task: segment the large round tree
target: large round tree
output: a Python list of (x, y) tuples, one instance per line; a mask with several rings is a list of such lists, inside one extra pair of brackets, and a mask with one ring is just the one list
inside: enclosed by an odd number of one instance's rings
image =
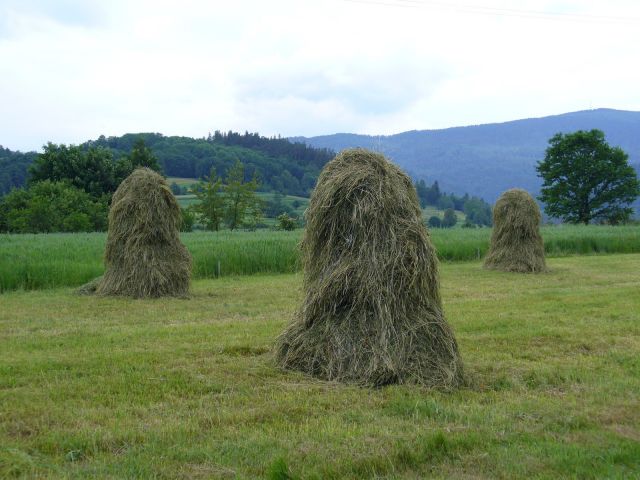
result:
[(629, 206), (640, 193), (640, 185), (635, 170), (628, 164), (628, 156), (621, 148), (608, 146), (603, 131), (595, 129), (589, 131), (579, 131), (569, 134), (558, 133), (550, 139), (544, 160), (540, 161), (536, 168), (543, 181), (539, 198), (545, 205), (545, 212), (549, 215), (571, 223), (582, 223), (587, 224), (596, 219), (607, 221), (614, 224), (626, 221), (633, 211)]

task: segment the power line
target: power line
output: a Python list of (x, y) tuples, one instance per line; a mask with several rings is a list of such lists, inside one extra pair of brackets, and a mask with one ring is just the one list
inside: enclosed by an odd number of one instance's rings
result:
[(640, 21), (640, 17), (627, 17), (604, 15), (580, 14), (576, 14), (561, 12), (529, 10), (524, 10), (508, 8), (452, 3), (432, 0), (344, 0), (345, 2), (404, 8), (435, 8), (482, 15), (505, 17), (527, 18), (543, 20), (568, 21), (599, 23), (638, 24)]

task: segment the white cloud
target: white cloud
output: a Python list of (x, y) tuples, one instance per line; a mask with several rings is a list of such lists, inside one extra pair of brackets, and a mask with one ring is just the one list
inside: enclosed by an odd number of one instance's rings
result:
[(640, 5), (633, 1), (555, 1), (457, 0), (452, 2), (423, 0), (402, 1), (284, 0), (273, 2), (245, 1), (153, 1), (5, 0), (0, 8), (0, 143), (10, 148), (35, 149), (47, 141), (77, 143), (101, 134), (114, 135), (132, 131), (157, 131), (167, 134), (202, 136), (215, 129), (255, 130), (267, 135), (312, 135), (346, 131), (375, 134), (505, 120), (600, 107), (640, 110), (640, 66), (636, 59), (640, 46)]

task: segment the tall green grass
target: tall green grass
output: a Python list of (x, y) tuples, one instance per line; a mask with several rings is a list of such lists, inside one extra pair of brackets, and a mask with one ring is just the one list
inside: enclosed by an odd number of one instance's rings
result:
[[(581, 225), (561, 225), (559, 226), (545, 226), (541, 230), (544, 241), (546, 255), (550, 257), (560, 257), (572, 255), (582, 255), (612, 253), (640, 253), (640, 226), (613, 226)], [(433, 241), (438, 251), (439, 258), (444, 261), (465, 261), (483, 258), (488, 251), (490, 238), (492, 229), (487, 228), (481, 229), (432, 229), (431, 233)]]
[[(0, 235), (0, 291), (19, 289), (36, 289), (80, 285), (102, 274), (104, 269), (102, 260), (106, 239), (106, 233), (62, 234), (50, 234)], [(193, 256), (193, 276), (197, 278), (264, 273), (288, 273), (297, 269), (297, 245), (301, 231), (293, 232), (259, 231), (253, 232), (224, 232), (205, 232), (183, 233), (181, 238)]]
[[(0, 291), (19, 289), (37, 289), (61, 286), (77, 286), (103, 273), (102, 256), (107, 234), (101, 233), (80, 234), (0, 235)], [(194, 261), (194, 278), (200, 278), (261, 273), (286, 273), (295, 271), (298, 267), (298, 256), (297, 247), (302, 231), (291, 232), (269, 231), (245, 232), (195, 232), (182, 234), (182, 239), (192, 254)], [(557, 226), (542, 228), (547, 256), (554, 257), (572, 255), (611, 253), (640, 253), (640, 226), (615, 227), (595, 226)], [(491, 229), (434, 229), (431, 233), (441, 261), (467, 261), (483, 258), (488, 249)]]
[(223, 231), (215, 233), (198, 232), (182, 234), (183, 241), (192, 254), (194, 268), (193, 275), (197, 278), (206, 278), (231, 275), (246, 275), (258, 273), (292, 273), (298, 268), (298, 256), (297, 247), (300, 237), (300, 231), (287, 232), (273, 231), (237, 232)]

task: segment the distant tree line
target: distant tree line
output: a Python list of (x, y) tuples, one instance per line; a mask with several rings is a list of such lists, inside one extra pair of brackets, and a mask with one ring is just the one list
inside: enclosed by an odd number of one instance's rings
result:
[(28, 173), (28, 166), (37, 158), (37, 152), (31, 152), (25, 153), (19, 152), (15, 152), (0, 146), (0, 196), (6, 194), (13, 188), (19, 188), (26, 184)]
[(241, 134), (231, 131), (224, 133), (217, 131), (205, 138), (197, 139), (176, 136), (168, 137), (156, 133), (128, 134), (118, 137), (100, 137), (89, 145), (100, 146), (111, 150), (115, 159), (129, 150), (135, 138), (143, 138), (146, 144), (153, 150), (165, 174), (170, 176), (203, 179), (208, 176), (213, 167), (224, 178), (239, 160), (244, 166), (244, 180), (248, 182), (255, 176), (260, 179), (260, 192), (280, 192), (286, 195), (309, 196), (321, 169), (336, 154), (330, 150), (314, 148), (302, 143), (292, 143), (283, 138), (267, 138), (255, 133), (247, 133)]
[[(314, 148), (277, 137), (267, 138), (257, 134), (216, 131), (205, 138), (169, 137), (153, 133), (106, 138), (102, 136), (96, 140), (79, 145), (47, 144), (41, 154), (20, 154), (0, 147), (0, 179), (6, 179), (4, 196), (0, 195), (0, 231), (22, 233), (105, 230), (107, 223), (107, 214), (112, 195), (122, 180), (138, 166), (145, 166), (172, 176), (202, 179), (193, 192), (202, 205), (183, 212), (185, 229), (189, 229), (198, 219), (205, 228), (217, 229), (224, 225), (229, 228), (256, 228), (264, 214), (271, 218), (281, 217), (278, 223), (285, 230), (298, 222), (295, 211), (300, 207), (299, 200), (283, 202), (286, 195), (308, 197), (322, 168), (335, 154), (330, 150)], [(429, 205), (450, 212), (442, 225), (455, 224), (457, 218), (453, 209), (464, 211), (469, 225), (491, 225), (491, 208), (483, 200), (467, 195), (462, 197), (441, 192), (437, 182), (429, 186), (422, 180), (415, 183), (422, 207)], [(275, 192), (271, 200), (264, 203), (254, 194), (258, 191)], [(174, 184), (170, 187), (175, 194), (186, 194), (184, 187)]]
[[(293, 143), (284, 138), (276, 137), (267, 138), (256, 133), (215, 132), (204, 138), (197, 139), (186, 137), (173, 136), (167, 137), (157, 133), (126, 134), (118, 137), (101, 136), (96, 140), (86, 142), (76, 147), (85, 152), (100, 147), (110, 152), (112, 159), (117, 162), (121, 158), (127, 156), (137, 141), (142, 140), (153, 153), (165, 175), (201, 179), (209, 175), (211, 168), (215, 168), (218, 173), (225, 176), (238, 160), (245, 165), (245, 180), (249, 181), (256, 175), (260, 180), (260, 190), (266, 192), (280, 192), (287, 195), (309, 196), (320, 170), (336, 154), (330, 150), (315, 148), (302, 143)], [(34, 152), (26, 153), (14, 152), (0, 147), (0, 195), (7, 193), (13, 188), (19, 188), (27, 185), (28, 167), (39, 155)]]
[(420, 179), (415, 184), (416, 191), (422, 208), (428, 206), (432, 206), (445, 211), (445, 216), (442, 221), (437, 217), (430, 219), (430, 226), (435, 227), (453, 227), (457, 222), (457, 216), (455, 216), (455, 210), (464, 212), (466, 217), (466, 226), (492, 226), (492, 213), (491, 206), (483, 200), (477, 197), (470, 197), (467, 193), (463, 196), (457, 196), (453, 194), (441, 192), (438, 182), (436, 181), (429, 187), (424, 180)]

